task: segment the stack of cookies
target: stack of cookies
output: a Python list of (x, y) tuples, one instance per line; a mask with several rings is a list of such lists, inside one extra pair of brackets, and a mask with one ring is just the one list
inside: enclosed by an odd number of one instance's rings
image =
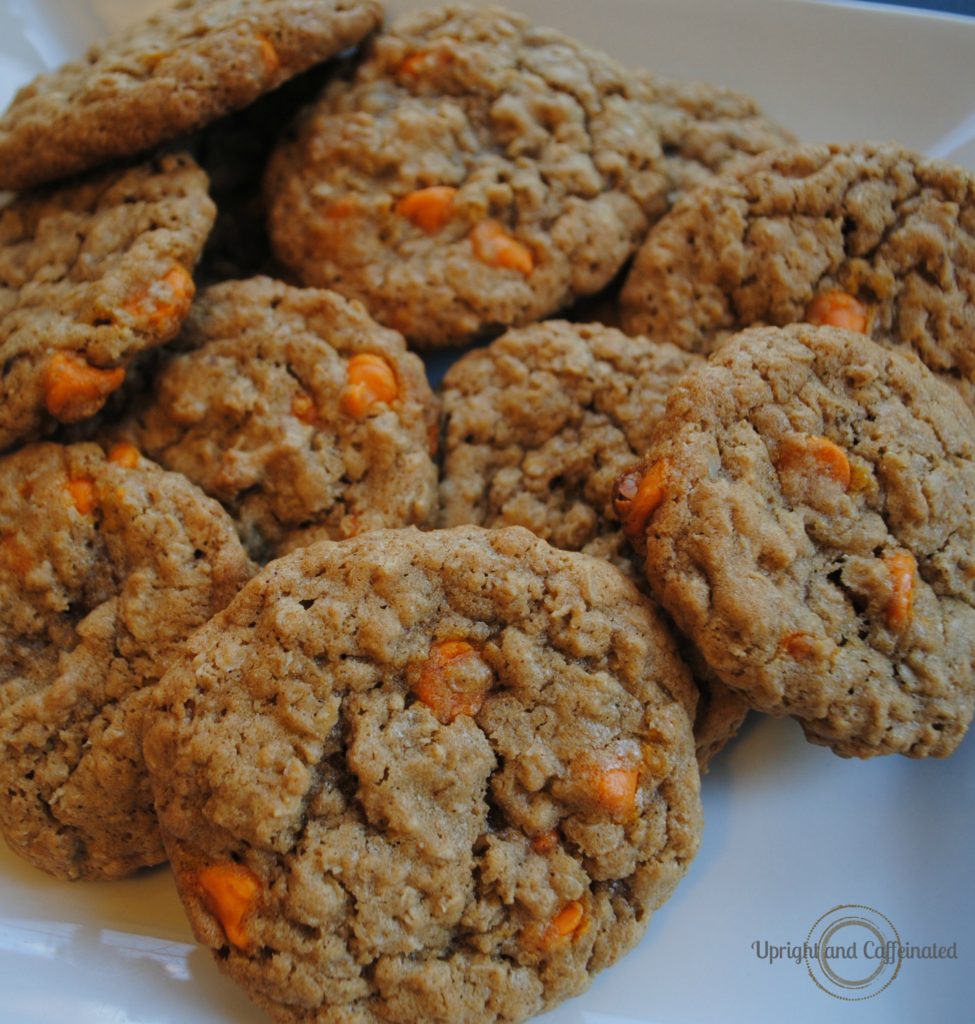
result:
[[(0, 213), (0, 645), (0, 825), (10, 846), (60, 878), (117, 878), (168, 859), (196, 934), (253, 999), (279, 1021), (520, 1021), (576, 993), (635, 944), (694, 858), (701, 836), (700, 774), (752, 710), (797, 717), (809, 738), (844, 755), (946, 756), (962, 741), (975, 704), (975, 178), (892, 145), (802, 146), (746, 97), (714, 86), (660, 79), (499, 8), (446, 6), (383, 24), (376, 0), (186, 0), (22, 89), (0, 123), (0, 186), (17, 191)], [(444, 358), (416, 354), (473, 345), (431, 389)]]

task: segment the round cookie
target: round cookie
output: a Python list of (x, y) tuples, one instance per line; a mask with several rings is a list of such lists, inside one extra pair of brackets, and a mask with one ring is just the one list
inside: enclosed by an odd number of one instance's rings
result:
[(165, 859), (140, 748), (141, 721), (148, 692), (193, 630), (226, 604), (250, 575), (249, 563), (223, 510), (180, 476), (164, 472), (131, 449), (118, 449), (108, 458), (96, 445), (61, 446), (44, 442), (0, 458), (0, 666), (0, 826), (10, 846), (40, 868), (62, 878), (115, 878)]
[(701, 81), (676, 79), (645, 72), (641, 77), (659, 136), (671, 185), (671, 203), (684, 193), (710, 180), (734, 160), (791, 144), (796, 141), (792, 133), (766, 116), (756, 102), (745, 94)]
[(60, 423), (74, 423), (93, 416), (123, 383), (128, 365), (142, 352), (167, 342), (176, 334), (191, 305), (194, 289), (191, 273), (215, 217), (205, 175), (188, 156), (170, 154), (139, 165), (109, 170), (63, 185), (18, 196), (0, 211), (0, 450), (51, 431)]
[(522, 525), (557, 547), (603, 555), (623, 563), (628, 560), (611, 497), (614, 479), (639, 460), (664, 409), (669, 388), (683, 372), (702, 361), (699, 356), (644, 338), (632, 338), (604, 325), (549, 321), (508, 332), (487, 347), (465, 354), (445, 374), (442, 392), (443, 476), (440, 491), (440, 526), (471, 523), (487, 527)]
[(226, 113), (240, 109), (304, 69), (354, 45), (382, 22), (382, 7), (374, 0), (181, 0), (176, 5), (90, 48), (84, 58), (42, 75), (20, 89), (0, 121), (0, 188), (19, 190), (84, 170), (115, 158), (132, 155), (196, 129)]
[(330, 287), (362, 300), (378, 320), (401, 331), (418, 348), (460, 344), (482, 334), (535, 320), (607, 285), (665, 206), (667, 185), (651, 114), (635, 78), (605, 55), (499, 8), (452, 5), (406, 16), (374, 40), (351, 82), (337, 82), (301, 115), (270, 161), (266, 181), (270, 235), (275, 254), (307, 284)]
[(622, 294), (624, 328), (698, 351), (709, 351), (731, 332), (755, 324), (783, 325), (805, 319), (812, 299), (839, 289), (865, 306), (866, 330), (876, 340), (911, 346), (930, 368), (957, 383), (971, 406), (975, 403), (975, 179), (968, 171), (889, 144), (802, 145), (773, 151), (745, 163), (684, 198), (650, 232), (636, 258)]
[(436, 405), (419, 358), (406, 350), (402, 337), (374, 322), (359, 305), (329, 291), (295, 288), (267, 277), (221, 284), (201, 292), (179, 340), (188, 351), (173, 355), (158, 374), (153, 392), (119, 432), (166, 467), (182, 473), (227, 507), (253, 556), (264, 559), (282, 544), (293, 546), (323, 538), (339, 539), (364, 530), (424, 523), (436, 504), (437, 470), (429, 450), (436, 431)]
[(652, 608), (625, 577), (605, 562), (553, 549), (521, 528), (487, 531), (469, 527), (446, 531), (379, 531), (337, 543), (324, 541), (272, 563), (190, 643), (156, 692), (144, 744), (168, 853), (194, 929), (229, 974), (278, 1021), (337, 1020), (372, 1022), (517, 1022), (578, 992), (639, 939), (654, 909), (670, 895), (696, 849), (700, 827), (699, 784), (688, 715), (693, 699), (687, 673)]
[(961, 742), (973, 713), (975, 651), (975, 419), (958, 394), (931, 374), (915, 356), (880, 346), (851, 331), (805, 325), (747, 330), (731, 340), (675, 386), (644, 463), (617, 483), (616, 506), (625, 530), (645, 552), (646, 575), (653, 591), (720, 678), (762, 711), (799, 717), (808, 738), (846, 756), (897, 752), (917, 757), (947, 755)]

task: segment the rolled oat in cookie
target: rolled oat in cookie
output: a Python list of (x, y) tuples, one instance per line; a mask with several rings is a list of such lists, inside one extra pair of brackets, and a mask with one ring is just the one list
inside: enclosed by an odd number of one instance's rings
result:
[(695, 695), (668, 633), (630, 581), (606, 562), (554, 549), (521, 528), (489, 531), (468, 527), (445, 531), (378, 531), (343, 542), (322, 542), (273, 562), (194, 638), (156, 692), (143, 741), (165, 840), (194, 930), (224, 968), (276, 1021), (453, 1022), (517, 1022), (587, 988), (593, 974), (627, 952), (684, 873), (697, 847), (700, 824), (699, 783), (690, 724)]
[(892, 145), (849, 143), (832, 145), (805, 145), (771, 151), (743, 164), (684, 198), (649, 233), (636, 258), (621, 297), (625, 330), (667, 340), (690, 350), (707, 352), (738, 329), (757, 324), (783, 325), (804, 320), (859, 329), (878, 341), (912, 348), (930, 368), (955, 384), (975, 408), (975, 177), (967, 170)]
[(295, 547), (322, 538), (338, 539), (370, 529), (425, 523), (436, 503), (437, 470), (430, 451), (436, 429), (436, 405), (419, 358), (406, 350), (402, 337), (372, 320), (361, 306), (325, 290), (295, 288), (264, 277), (221, 284), (201, 292), (179, 341), (182, 349), (165, 363), (140, 409), (115, 430), (168, 468), (182, 473), (229, 509), (248, 548), (261, 561), (283, 546)]
[(127, 367), (142, 353), (172, 339), (188, 314), (195, 288), (191, 273), (214, 220), (214, 207), (207, 194), (207, 177), (187, 155), (169, 154), (135, 166), (118, 167), (16, 197), (0, 210), (0, 450), (53, 431), (60, 423), (76, 423), (94, 416), (125, 381)]
[(502, 8), (451, 5), (405, 16), (373, 40), (352, 81), (335, 83), (299, 117), (271, 160), (266, 180), (270, 235), (277, 257), (307, 284), (333, 288), (362, 300), (378, 320), (403, 332), (416, 347), (459, 345), (477, 336), (538, 319), (607, 284), (666, 205), (667, 183), (651, 112), (631, 74), (608, 57), (550, 29), (536, 27)]
[(238, 110), (310, 66), (353, 46), (382, 22), (382, 6), (374, 0), (180, 0), (175, 5), (91, 47), (83, 58), (41, 75), (19, 91), (0, 121), (0, 188), (20, 190), (91, 168), (112, 159), (134, 155), (197, 129), (224, 114)]
[(224, 510), (181, 477), (162, 471), (129, 446), (119, 446), (107, 456), (95, 445), (62, 446), (43, 442), (0, 458), (0, 781), (0, 826), (10, 846), (38, 867), (61, 878), (116, 878), (165, 859), (140, 748), (141, 722), (147, 694), (194, 629), (227, 604), (252, 571)]
[(642, 466), (617, 482), (616, 506), (625, 530), (645, 555), (646, 575), (653, 591), (720, 678), (761, 711), (798, 717), (809, 739), (844, 755), (864, 757), (895, 752), (917, 757), (949, 755), (965, 735), (975, 703), (975, 419), (959, 395), (911, 354), (881, 347), (858, 333), (825, 326), (796, 325), (743, 331), (676, 384)]

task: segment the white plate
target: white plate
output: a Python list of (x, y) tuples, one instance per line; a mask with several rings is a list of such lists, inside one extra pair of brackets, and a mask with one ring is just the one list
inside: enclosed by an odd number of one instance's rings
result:
[[(805, 743), (794, 722), (766, 720), (752, 723), (704, 780), (706, 826), (702, 851), (672, 900), (656, 915), (642, 944), (622, 962), (598, 977), (589, 992), (539, 1019), (547, 1024), (702, 1024), (708, 1022), (946, 1022), (971, 1021), (975, 946), (975, 888), (971, 871), (975, 846), (975, 740), (944, 762), (914, 762), (898, 757), (851, 763)], [(776, 117), (807, 139), (892, 139), (975, 168), (975, 22), (890, 9), (783, 0), (576, 0), (510, 0), (538, 21), (555, 25), (629, 61), (667, 73), (719, 82), (750, 92)], [(50, 879), (18, 860), (0, 842), (0, 1021), (7, 1024), (251, 1024), (266, 1020), (219, 974), (206, 952), (195, 947), (165, 868), (120, 883), (67, 885)], [(957, 959), (906, 960), (879, 995), (847, 1003), (817, 987), (804, 963), (762, 960), (763, 943), (800, 945), (818, 919), (837, 905), (866, 905), (885, 916), (905, 944), (955, 946)], [(33, 73), (77, 53), (106, 27), (116, 26), (159, 4), (146, 0), (7, 0), (0, 12), (0, 105)], [(833, 941), (859, 944), (857, 963), (832, 962), (848, 980), (863, 976), (865, 928), (851, 925)]]

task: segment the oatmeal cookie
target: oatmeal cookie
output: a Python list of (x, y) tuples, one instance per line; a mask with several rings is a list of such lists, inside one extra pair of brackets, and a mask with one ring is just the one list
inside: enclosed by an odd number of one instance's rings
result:
[(751, 324), (781, 325), (806, 320), (859, 328), (876, 340), (911, 347), (930, 368), (955, 383), (975, 408), (975, 176), (962, 168), (926, 158), (891, 144), (804, 145), (768, 152), (689, 195), (652, 229), (638, 254), (622, 294), (624, 329), (650, 335), (696, 351), (709, 351), (726, 335)]
[(436, 430), (436, 406), (419, 357), (407, 351), (400, 335), (375, 323), (360, 305), (325, 290), (295, 288), (266, 277), (216, 285), (200, 293), (180, 338), (181, 351), (165, 364), (140, 409), (118, 432), (167, 468), (182, 473), (229, 509), (250, 552), (262, 561), (282, 544), (291, 547), (320, 538), (340, 539), (364, 530), (424, 523), (436, 504), (437, 470), (430, 453)]
[(52, 431), (60, 423), (75, 423), (93, 416), (125, 381), (127, 367), (140, 353), (169, 341), (178, 331), (189, 310), (194, 292), (192, 271), (213, 222), (214, 207), (207, 194), (207, 177), (186, 154), (161, 156), (146, 163), (97, 173), (67, 184), (20, 195), (0, 211), (0, 450)]
[(917, 757), (949, 755), (966, 733), (975, 700), (975, 418), (956, 391), (936, 378), (914, 355), (884, 348), (852, 331), (804, 325), (746, 330), (677, 382), (643, 464), (616, 484), (616, 506), (624, 529), (645, 553), (646, 576), (654, 593), (721, 679), (762, 711), (797, 716), (809, 738), (843, 755), (861, 756), (897, 752)]
[(520, 528), (489, 531), (469, 527), (446, 531), (378, 531), (340, 542), (322, 542), (271, 563), (215, 620), (195, 635), (156, 691), (143, 741), (166, 845), (194, 930), (229, 974), (278, 1021), (334, 1020), (445, 1024), (520, 1021), (587, 987), (593, 973), (613, 962), (640, 938), (654, 909), (669, 896), (696, 850), (700, 825), (699, 785), (689, 721), (690, 679), (652, 608), (625, 577), (606, 562), (555, 550)]
[(176, 5), (90, 48), (83, 59), (41, 75), (20, 90), (0, 121), (0, 188), (20, 190), (93, 167), (111, 159), (132, 155), (196, 129), (226, 113), (241, 108), (303, 70), (357, 43), (382, 22), (382, 7), (374, 0), (181, 0)]
[(482, 334), (533, 321), (607, 285), (665, 206), (667, 185), (651, 113), (633, 76), (605, 55), (499, 8), (454, 5), (406, 16), (374, 41), (351, 82), (337, 82), (299, 118), (272, 158), (266, 181), (271, 241), (278, 258), (307, 284), (334, 288), (362, 300), (378, 320), (403, 332), (414, 345), (428, 347), (460, 344)]
[(471, 351), (452, 366), (444, 377), (442, 399), (444, 467), (440, 493), (440, 525), (524, 526), (557, 547), (623, 559), (627, 558), (612, 500), (613, 481), (642, 457), (673, 381), (702, 359), (673, 346), (627, 336), (603, 325), (548, 321), (508, 332), (486, 348)]
[(62, 878), (115, 878), (164, 859), (140, 748), (141, 721), (147, 694), (192, 631), (225, 605), (250, 575), (250, 565), (223, 510), (180, 476), (164, 472), (130, 448), (115, 449), (107, 458), (96, 445), (63, 446), (42, 442), (0, 458), (0, 680), (0, 827), (12, 848), (39, 867)]

